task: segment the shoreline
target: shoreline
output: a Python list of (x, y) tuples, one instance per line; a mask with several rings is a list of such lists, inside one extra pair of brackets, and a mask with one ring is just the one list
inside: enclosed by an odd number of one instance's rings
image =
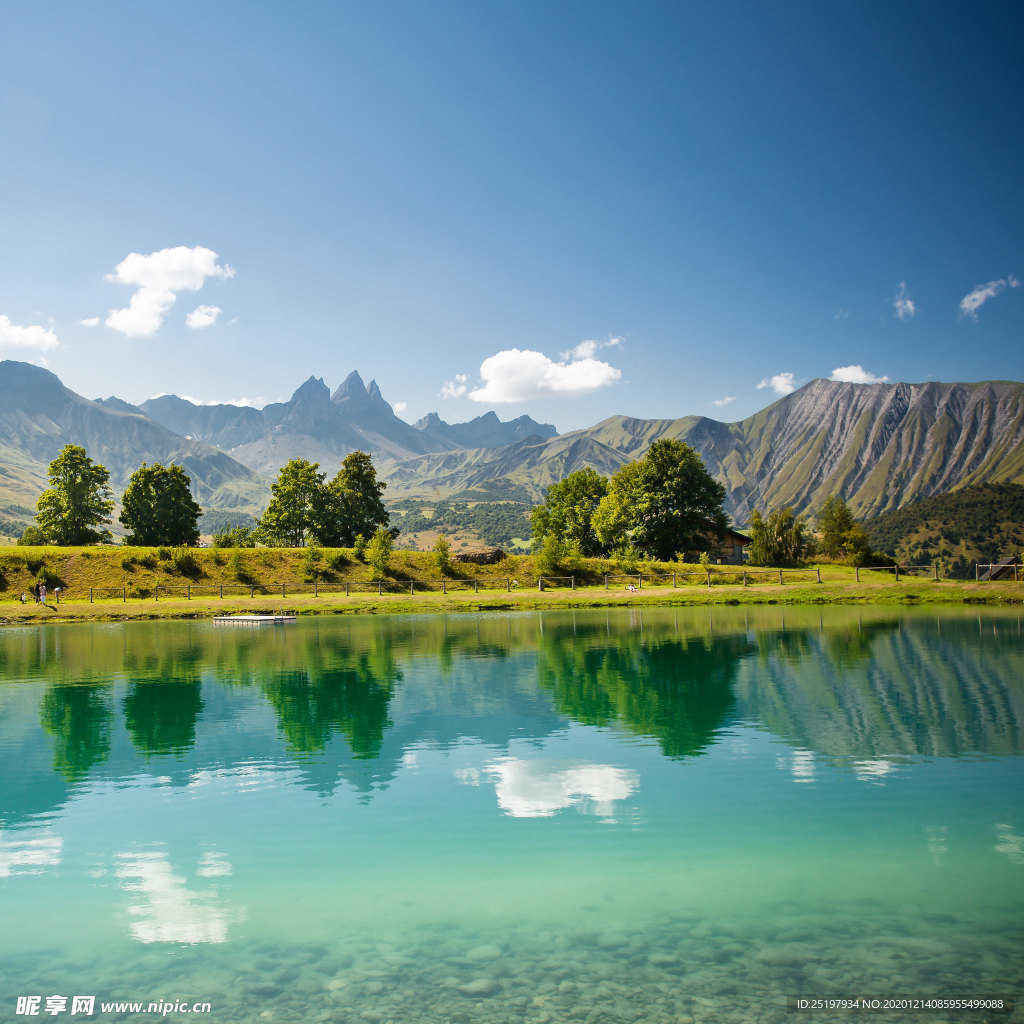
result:
[(139, 598), (94, 601), (62, 600), (59, 605), (5, 602), (0, 605), (0, 626), (37, 625), (49, 622), (87, 622), (174, 619), (211, 619), (215, 615), (283, 613), (300, 616), (366, 614), (428, 614), (613, 607), (677, 607), (787, 605), (821, 606), (825, 605), (914, 607), (925, 606), (973, 606), (1004, 607), (1024, 604), (1024, 581), (984, 583), (910, 580), (906, 582), (762, 584), (754, 587), (721, 584), (711, 587), (649, 587), (635, 592), (606, 590), (603, 586), (578, 587), (574, 590), (459, 592), (443, 595), (431, 592), (413, 596), (406, 594), (300, 594), (283, 598), (266, 595), (230, 597), (196, 597), (190, 600)]

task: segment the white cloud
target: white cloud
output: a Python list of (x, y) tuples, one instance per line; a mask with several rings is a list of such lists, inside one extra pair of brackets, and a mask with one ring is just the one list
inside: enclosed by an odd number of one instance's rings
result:
[(902, 321), (908, 320), (916, 315), (918, 311), (915, 305), (909, 296), (905, 282), (901, 282), (894, 301), (895, 316)]
[(736, 396), (726, 396), (720, 399), (713, 400), (713, 404), (718, 407), (724, 406), (736, 400)]
[(763, 378), (756, 388), (760, 389), (770, 387), (777, 395), (784, 396), (789, 394), (796, 390), (796, 385), (793, 372), (785, 371), (768, 378)]
[(879, 377), (865, 370), (859, 364), (835, 368), (832, 372), (830, 379), (834, 381), (862, 384), (868, 384), (888, 381), (888, 376)]
[(216, 252), (201, 246), (191, 248), (180, 246), (143, 255), (138, 253), (130, 253), (105, 280), (137, 286), (126, 308), (110, 311), (105, 324), (129, 337), (151, 337), (156, 333), (176, 299), (177, 291), (198, 291), (208, 278), (233, 278), (236, 272), (231, 266), (218, 264)]
[(468, 376), (464, 374), (456, 374), (454, 380), (447, 382), (443, 385), (439, 395), (442, 399), (447, 399), (460, 397), (466, 393)]
[(549, 817), (561, 810), (573, 807), (587, 814), (593, 814), (608, 820), (614, 820), (615, 805), (631, 796), (639, 786), (639, 777), (634, 771), (601, 764), (587, 764), (566, 766), (506, 756), (488, 765), (485, 770), (494, 780), (499, 805), (507, 815), (515, 817)]
[(484, 360), (479, 371), (485, 383), (468, 394), (473, 401), (493, 403), (516, 402), (539, 398), (578, 396), (611, 384), (621, 379), (621, 371), (607, 363), (584, 353), (593, 351), (587, 341), (564, 355), (562, 362), (555, 362), (542, 353), (531, 350), (510, 349), (502, 351)]
[(41, 351), (47, 351), (54, 348), (59, 344), (56, 334), (50, 329), (38, 325), (26, 326), (20, 326), (12, 324), (6, 315), (0, 315), (0, 347), (19, 349), (33, 349)]
[(101, 321), (101, 317), (89, 317), (91, 318), (86, 318), (79, 321), (79, 325), (89, 327), (94, 327), (99, 325)]
[(22, 874), (40, 874), (42, 868), (60, 865), (63, 844), (63, 840), (58, 836), (46, 834), (27, 839), (14, 839), (6, 837), (20, 834), (9, 832), (6, 835), (0, 831), (0, 878)]
[(1011, 274), (1005, 279), (1001, 279), (978, 285), (967, 295), (960, 302), (961, 315), (976, 320), (978, 311), (988, 300), (1000, 294), (1008, 286), (1015, 289), (1021, 287), (1021, 282)]
[(606, 341), (600, 342), (593, 340), (584, 340), (572, 349), (566, 352), (561, 353), (561, 359), (565, 362), (592, 358), (599, 349), (621, 346), (622, 338), (612, 337)]
[[(238, 407), (248, 407), (261, 409), (272, 401), (262, 396), (254, 398), (241, 398), (226, 400), (203, 400), (186, 395), (180, 395), (182, 399), (198, 406), (205, 406), (228, 405)], [(152, 399), (163, 397), (166, 393), (152, 396)]]
[(396, 415), (400, 414), (406, 411), (407, 407), (407, 403), (404, 401), (398, 401), (393, 405), (393, 409)]
[(186, 326), (193, 329), (202, 329), (213, 325), (222, 311), (220, 307), (209, 305), (201, 305), (186, 316)]

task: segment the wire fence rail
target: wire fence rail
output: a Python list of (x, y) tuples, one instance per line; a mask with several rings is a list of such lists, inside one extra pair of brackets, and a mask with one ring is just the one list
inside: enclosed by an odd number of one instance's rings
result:
[[(746, 567), (733, 569), (716, 568), (668, 573), (630, 573), (608, 574), (582, 581), (575, 575), (502, 576), (411, 578), (333, 582), (327, 581), (259, 583), (159, 583), (151, 587), (109, 586), (88, 588), (88, 601), (93, 604), (96, 600), (120, 601), (242, 597), (286, 597), (373, 594), (383, 596), (387, 594), (453, 593), (469, 591), (537, 589), (542, 592), (554, 589), (576, 590), (582, 583), (587, 586), (603, 586), (607, 590), (621, 585), (631, 591), (654, 587), (737, 585), (780, 584), (796, 581), (823, 583), (820, 567), (798, 568)], [(897, 581), (903, 576), (917, 576), (924, 572), (939, 580), (939, 565), (929, 564), (855, 568), (855, 581), (861, 582), (861, 571), (892, 573)], [(1013, 569), (1015, 582), (1024, 578), (1024, 571), (1017, 564), (978, 565), (976, 579), (984, 569)], [(73, 600), (65, 588), (60, 594), (60, 600)]]
[[(1003, 570), (1008, 574), (1012, 568), (1014, 582), (1018, 582), (1020, 577), (1019, 572), (1021, 568), (1018, 562), (1002, 562), (1004, 563), (982, 564), (976, 564), (975, 571), (977, 582), (990, 582), (994, 581), (993, 570)], [(987, 570), (983, 578), (981, 574), (981, 570)]]

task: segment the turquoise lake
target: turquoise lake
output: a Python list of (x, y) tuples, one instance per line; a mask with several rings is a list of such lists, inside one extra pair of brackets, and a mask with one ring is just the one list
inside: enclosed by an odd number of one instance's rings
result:
[[(1024, 639), (1018, 611), (726, 608), (514, 613), (465, 616), (308, 618), (287, 626), (252, 628), (183, 621), (2, 629), (0, 637), (0, 1020), (27, 1020), (25, 998), (39, 997), (45, 1020), (153, 1020), (148, 1003), (212, 1004), (202, 1019), (221, 1022), (659, 1022), (857, 1019), (861, 1013), (790, 1013), (790, 997), (1008, 998), (1024, 991)], [(874, 1021), (1013, 1020), (981, 1011), (872, 1012)], [(93, 1014), (71, 1013), (73, 996), (95, 997)], [(67, 1009), (46, 1013), (47, 997), (66, 997)], [(142, 1013), (100, 1003), (142, 1002)]]

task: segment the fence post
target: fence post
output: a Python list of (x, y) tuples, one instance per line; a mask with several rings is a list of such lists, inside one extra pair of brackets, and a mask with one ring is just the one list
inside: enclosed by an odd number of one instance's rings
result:
[(544, 589), (544, 579), (542, 576), (538, 578), (538, 590), (543, 593)]
[(855, 567), (855, 572), (856, 582), (859, 582), (859, 566)]
[(821, 581), (821, 576), (820, 567), (816, 567), (817, 577), (817, 581), (820, 585)]
[(345, 585), (346, 589), (346, 597), (350, 596), (349, 595), (349, 583), (347, 580)]
[(899, 577), (899, 566), (898, 561), (895, 566), (895, 581), (897, 581), (898, 583)]
[[(938, 578), (938, 568), (937, 564), (933, 564), (933, 568), (934, 578), (937, 582)], [(1016, 565), (1015, 567), (1015, 582), (1016, 580)]]
[(443, 594), (446, 594), (446, 581), (443, 577), (442, 580), (442, 590)]
[(382, 580), (378, 580), (378, 596), (382, 596)]
[(604, 575), (604, 579), (605, 589), (608, 590), (609, 588), (609, 578), (607, 574)]
[(748, 584), (747, 583), (747, 575), (744, 567), (742, 571), (742, 575), (743, 585), (745, 588)]
[(252, 583), (250, 586), (250, 597), (252, 598), (254, 595), (254, 586)]
[(676, 588), (677, 584), (677, 575), (674, 571), (672, 575), (673, 577), (673, 588)]
[(187, 586), (187, 600), (191, 600), (191, 588), (189, 583)]
[(220, 587), (220, 597), (222, 600), (223, 596), (223, 585), (221, 582)]
[(156, 584), (154, 588), (154, 600), (158, 602), (158, 598), (159, 584)]
[(637, 588), (638, 590), (642, 589), (642, 573), (641, 573), (639, 574), (638, 575), (638, 583)]
[(474, 578), (474, 592), (475, 594), (479, 592), (479, 583), (478, 579)]
[(314, 579), (314, 597), (318, 597), (318, 581)]
[(509, 575), (506, 579), (506, 586), (507, 592), (510, 592), (511, 577)]
[(126, 587), (122, 587), (123, 595), (123, 603), (126, 603)]
[(979, 570), (980, 566), (977, 562), (976, 564), (976, 581), (980, 581)]
[(571, 581), (571, 589), (575, 591), (575, 579), (574, 575), (570, 577)]
[(93, 603), (93, 588), (90, 587), (90, 603)]
[(707, 572), (707, 586), (710, 588), (712, 584), (711, 581), (711, 574), (709, 570)]
[(285, 598), (286, 594), (286, 584), (282, 582), (282, 598)]
[(779, 571), (779, 581), (780, 585), (783, 585), (783, 571), (781, 568)]
[(410, 580), (410, 595), (414, 597), (414, 588), (415, 582), (414, 580)]

